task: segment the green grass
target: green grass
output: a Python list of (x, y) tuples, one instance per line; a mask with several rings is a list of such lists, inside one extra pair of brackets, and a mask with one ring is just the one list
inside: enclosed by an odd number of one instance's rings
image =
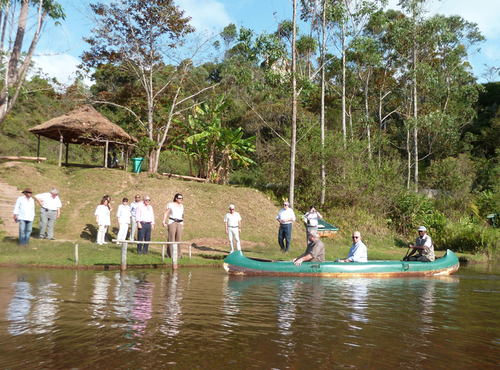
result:
[[(214, 185), (167, 178), (159, 175), (151, 176), (144, 173), (138, 174), (112, 169), (97, 168), (89, 169), (59, 167), (48, 164), (19, 163), (12, 166), (0, 165), (0, 179), (20, 189), (31, 187), (35, 194), (49, 191), (53, 187), (58, 188), (63, 205), (61, 217), (55, 224), (55, 241), (32, 239), (28, 247), (20, 247), (12, 240), (2, 237), (0, 252), (0, 265), (31, 265), (69, 268), (75, 266), (74, 244), (79, 243), (79, 266), (88, 268), (108, 264), (120, 265), (120, 246), (111, 244), (100, 246), (95, 243), (97, 233), (94, 212), (104, 194), (110, 194), (112, 199), (112, 225), (109, 233), (111, 238), (116, 238), (118, 227), (116, 220), (116, 211), (123, 197), (132, 200), (135, 194), (150, 195), (155, 212), (156, 226), (152, 233), (152, 241), (167, 241), (167, 229), (161, 227), (162, 214), (166, 206), (177, 192), (184, 194), (185, 220), (183, 240), (197, 240), (198, 245), (212, 241), (211, 247), (201, 249), (200, 253), (223, 256), (230, 250), (224, 230), (223, 219), (229, 204), (233, 203), (244, 219), (241, 237), (250, 247), (243, 245), (243, 251), (246, 255), (273, 259), (290, 260), (304, 252), (306, 247), (305, 228), (298, 222), (294, 223), (290, 251), (287, 255), (282, 254), (277, 242), (278, 224), (275, 218), (282, 204), (265, 193), (249, 188)], [(324, 213), (325, 220), (340, 228), (339, 233), (332, 239), (322, 239), (326, 247), (326, 260), (333, 260), (346, 257), (352, 242), (350, 235), (356, 229), (360, 230), (364, 243), (368, 246), (368, 259), (400, 259), (406, 254), (408, 242), (414, 242), (414, 237), (409, 240), (393, 233), (372, 215), (367, 214), (361, 210), (353, 210), (351, 215), (343, 215), (335, 209)], [(135, 245), (129, 245), (128, 264), (161, 265), (161, 247), (150, 245), (150, 255), (138, 256), (135, 252)], [(186, 253), (178, 266), (221, 266), (223, 260), (207, 259), (200, 257), (193, 248), (193, 258), (189, 260)], [(38, 236), (39, 210), (38, 205), (32, 236)], [(485, 256), (468, 254), (467, 258), (482, 261)], [(351, 217), (358, 220), (355, 224), (342, 221)], [(445, 253), (437, 250), (437, 256)], [(166, 263), (170, 264), (171, 259), (166, 259)]]

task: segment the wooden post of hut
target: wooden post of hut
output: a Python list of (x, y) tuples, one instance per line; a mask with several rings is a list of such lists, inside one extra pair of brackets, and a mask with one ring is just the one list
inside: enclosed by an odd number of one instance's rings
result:
[(62, 165), (62, 158), (63, 144), (63, 140), (64, 142), (63, 136), (61, 132), (59, 132), (60, 136), (59, 143), (59, 157), (58, 166), (61, 167)]

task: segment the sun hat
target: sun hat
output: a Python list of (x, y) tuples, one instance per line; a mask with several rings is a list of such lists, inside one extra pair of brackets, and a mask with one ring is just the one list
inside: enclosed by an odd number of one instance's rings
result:
[(232, 204), (230, 204), (229, 207), (229, 209), (235, 209), (235, 206)]
[(21, 192), (24, 193), (32, 193), (32, 192), (31, 188), (26, 188)]
[(418, 229), (418, 231), (427, 231), (426, 227), (424, 226), (420, 226)]

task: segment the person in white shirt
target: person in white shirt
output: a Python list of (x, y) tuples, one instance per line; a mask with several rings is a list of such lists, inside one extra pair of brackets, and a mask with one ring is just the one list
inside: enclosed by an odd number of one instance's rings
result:
[(230, 248), (230, 253), (234, 253), (233, 237), (236, 242), (236, 247), (238, 251), (241, 251), (241, 247), (239, 235), (241, 231), (241, 223), (242, 219), (239, 213), (235, 211), (235, 207), (232, 203), (229, 206), (229, 213), (226, 214), (224, 219), (225, 227), (225, 231), (228, 236)]
[(13, 213), (14, 213), (14, 221), (19, 223), (19, 246), (23, 246), (29, 244), (29, 240), (32, 232), (32, 228), (35, 215), (35, 206), (34, 201), (32, 197), (32, 192), (30, 188), (25, 188), (23, 192), (23, 196), (19, 197), (16, 201)]
[(310, 231), (314, 230), (318, 231), (318, 227), (319, 219), (322, 219), (322, 215), (316, 210), (314, 206), (311, 206), (309, 211), (305, 213), (304, 218), (305, 216), (306, 226), (306, 237), (308, 238)]
[[(162, 225), (164, 227), (168, 227), (168, 242), (181, 242), (182, 237), (184, 214), (183, 198), (182, 194), (178, 193), (174, 197), (173, 202), (169, 203), (164, 211)], [(169, 258), (173, 258), (173, 245), (168, 243), (167, 251), (167, 255)], [(180, 244), (177, 244), (178, 258), (183, 258), (182, 249)]]
[(139, 194), (135, 194), (135, 201), (130, 204), (130, 210), (132, 219), (131, 226), (130, 241), (134, 241), (137, 225), (135, 216), (136, 214), (136, 209), (138, 205), (142, 203), (141, 198)]
[[(130, 208), (128, 204), (128, 198), (123, 198), (122, 203), (118, 208), (117, 213), (117, 218), (119, 225), (119, 231), (117, 237), (118, 240), (126, 240), (127, 235), (131, 217), (131, 213)], [(121, 244), (118, 241), (117, 244)]]
[(102, 198), (101, 203), (96, 209), (95, 213), (96, 221), (98, 225), (97, 244), (102, 245), (107, 243), (105, 239), (106, 232), (111, 223), (110, 211), (108, 206), (108, 202), (109, 202), (107, 198)]
[[(296, 220), (294, 211), (289, 207), (289, 203), (290, 202), (286, 201), (283, 203), (283, 207), (276, 218), (280, 224), (278, 239), (279, 244), (282, 252), (288, 253), (291, 239), (292, 231), (292, 222)], [(284, 240), (287, 240), (285, 245)]]
[[(62, 204), (60, 199), (58, 196), (59, 191), (54, 188), (48, 193), (38, 194), (34, 196), (35, 200), (41, 206), (40, 213), (39, 236), (40, 239), (46, 238), (50, 240), (54, 240), (54, 227), (56, 219), (60, 218)], [(47, 236), (44, 235), (47, 230)]]
[[(136, 219), (138, 231), (138, 241), (145, 241), (147, 242), (151, 240), (151, 233), (154, 228), (155, 218), (153, 208), (150, 204), (150, 198), (148, 194), (143, 197), (143, 202), (137, 207), (136, 212)], [(141, 244), (137, 244), (137, 255), (148, 254), (149, 243), (145, 244), (139, 243)]]
[(361, 236), (359, 231), (354, 231), (352, 236), (353, 242), (348, 254), (347, 258), (343, 259), (338, 259), (337, 262), (367, 262), (367, 248), (365, 244), (361, 240)]

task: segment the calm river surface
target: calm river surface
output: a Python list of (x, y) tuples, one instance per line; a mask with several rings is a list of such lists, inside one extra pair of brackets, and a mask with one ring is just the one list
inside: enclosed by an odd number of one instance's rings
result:
[(116, 271), (85, 271), (0, 268), (0, 369), (11, 369), (245, 369), (500, 369), (500, 265), (474, 265), (460, 268), (456, 275), (442, 278), (366, 279), (229, 277), (223, 269), (187, 268), (173, 274), (170, 270), (131, 270), (122, 276)]

